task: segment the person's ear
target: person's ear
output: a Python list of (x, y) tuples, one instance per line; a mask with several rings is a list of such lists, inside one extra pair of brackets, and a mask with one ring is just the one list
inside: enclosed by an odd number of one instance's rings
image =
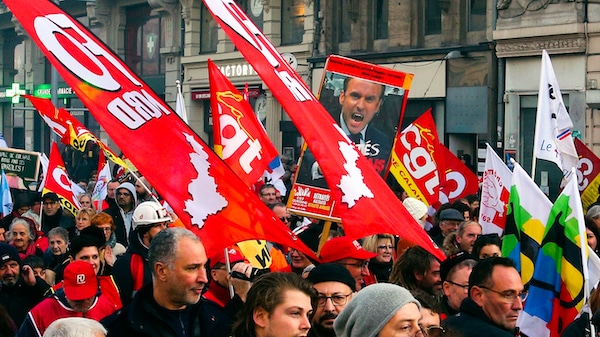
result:
[(448, 296), (450, 294), (450, 290), (451, 284), (449, 282), (445, 281), (443, 281), (442, 286), (443, 291), (444, 295)]
[(253, 312), (253, 319), (257, 327), (264, 328), (267, 326), (268, 322), (269, 316), (267, 311), (260, 307), (257, 307)]
[(469, 296), (477, 305), (482, 306), (483, 306), (483, 297), (486, 296), (482, 293), (484, 293), (483, 289), (477, 286), (473, 286), (469, 291)]
[(168, 275), (169, 269), (169, 267), (165, 264), (161, 262), (156, 262), (154, 266), (155, 274), (156, 278), (161, 281), (166, 281)]

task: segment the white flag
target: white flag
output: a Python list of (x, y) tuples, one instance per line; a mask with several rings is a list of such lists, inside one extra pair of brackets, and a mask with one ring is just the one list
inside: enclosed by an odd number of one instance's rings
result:
[(177, 81), (177, 86), (176, 107), (176, 112), (183, 120), (188, 125), (188, 121), (187, 114), (185, 106), (185, 102), (182, 95), (181, 88), (179, 81)]
[(510, 170), (488, 143), (485, 165), (485, 169), (483, 173), (481, 196), (479, 221), (482, 227), (482, 234), (496, 233), (502, 235), (505, 226), (507, 209), (512, 181), (512, 173)]
[(534, 149), (533, 153), (534, 157), (554, 162), (563, 172), (564, 178), (570, 177), (572, 168), (577, 168), (578, 158), (571, 132), (573, 124), (569, 116), (563, 101), (561, 93), (550, 59), (546, 50), (543, 50), (542, 57), (542, 64), (538, 99), (535, 134)]

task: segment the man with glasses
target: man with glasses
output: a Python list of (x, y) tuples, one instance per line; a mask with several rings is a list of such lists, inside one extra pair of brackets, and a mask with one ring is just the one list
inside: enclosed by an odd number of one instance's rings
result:
[(440, 275), (442, 280), (443, 292), (444, 294), (441, 303), (443, 307), (444, 318), (457, 314), (460, 310), (460, 306), (463, 300), (468, 297), (468, 281), (473, 267), (476, 263), (472, 256), (465, 251), (460, 251), (452, 255), (441, 263), (440, 270)]
[(365, 250), (356, 240), (344, 236), (331, 239), (324, 244), (321, 251), (321, 263), (335, 263), (344, 266), (350, 273), (356, 282), (356, 290), (359, 291), (364, 285), (364, 277), (369, 275), (368, 265), (368, 261), (378, 255), (376, 254)]
[(440, 219), (439, 226), (440, 232), (436, 235), (432, 237), (433, 241), (440, 247), (442, 248), (445, 237), (451, 233), (456, 231), (460, 223), (465, 220), (464, 216), (461, 212), (456, 209), (452, 208), (444, 209), (440, 214)]
[(308, 336), (311, 337), (336, 337), (333, 325), (334, 321), (347, 304), (356, 290), (356, 283), (354, 279), (347, 269), (340, 265), (329, 263), (316, 266), (308, 275), (307, 279), (313, 283), (313, 288), (318, 292), (317, 302), (317, 306), (314, 310), (313, 316), (311, 320), (312, 327)]
[(278, 202), (277, 197), (277, 191), (274, 185), (270, 184), (264, 184), (260, 189), (259, 195), (260, 199), (265, 205), (269, 206), (274, 204)]
[(148, 264), (148, 254), (150, 245), (154, 237), (160, 232), (166, 229), (172, 220), (165, 208), (155, 201), (146, 201), (137, 206), (132, 216), (132, 220), (133, 224), (130, 239), (130, 243), (125, 254), (116, 261), (113, 267), (113, 274), (116, 283), (121, 291), (121, 300), (124, 306), (130, 303), (135, 293), (144, 285), (151, 282), (151, 270)]
[(60, 227), (64, 228), (68, 230), (75, 226), (74, 218), (67, 214), (63, 212), (58, 195), (53, 192), (48, 192), (43, 195), (42, 200), (43, 204), (42, 213), (42, 231), (47, 235), (50, 230), (56, 227)]
[(521, 278), (512, 260), (501, 257), (493, 257), (479, 261), (474, 267), (469, 278), (469, 297), (462, 302), (459, 314), (445, 320), (446, 325), (457, 330), (465, 337), (478, 337), (484, 334), (488, 336), (518, 336), (517, 319), (527, 295), (522, 284)]

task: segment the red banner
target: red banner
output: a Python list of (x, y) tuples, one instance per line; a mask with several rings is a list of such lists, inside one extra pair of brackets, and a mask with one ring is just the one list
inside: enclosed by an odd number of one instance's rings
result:
[(48, 171), (42, 193), (53, 192), (57, 194), (60, 200), (60, 202), (63, 208), (68, 211), (74, 216), (75, 216), (80, 207), (79, 201), (72, 191), (72, 186), (76, 184), (69, 178), (57, 144), (53, 141), (49, 157)]
[(250, 105), (233, 85), (210, 59), (208, 63), (211, 95), (211, 106), (213, 114), (213, 131), (215, 147), (215, 151), (235, 173), (249, 187), (253, 186), (261, 177), (271, 161), (279, 155), (275, 147), (267, 135), (265, 130), (254, 113)]
[(576, 172), (578, 181), (578, 187), (581, 194), (581, 200), (585, 211), (594, 203), (598, 200), (599, 195), (598, 190), (600, 186), (600, 160), (582, 141), (577, 138), (574, 141), (579, 158)]
[(6, 0), (4, 2), (63, 78), (74, 90), (90, 111), (128, 158), (167, 201), (185, 225), (202, 239), (208, 255), (212, 255), (237, 242), (252, 239), (264, 239), (294, 247), (312, 256), (311, 251), (268, 209), (200, 138), (168, 106), (115, 55), (99, 40), (75, 19), (66, 14), (50, 1), (34, 1), (25, 6), (18, 0)]
[[(345, 232), (348, 236), (357, 238), (379, 233), (397, 234), (428, 250), (441, 260), (445, 259), (444, 254), (436, 248), (427, 234), (412, 217), (378, 174), (367, 159), (363, 156), (312, 93), (296, 72), (292, 69), (275, 48), (238, 6), (233, 0), (213, 0), (204, 2), (222, 28), (270, 89), (274, 96), (288, 114), (302, 135), (319, 164), (334, 199), (338, 203)], [(309, 110), (312, 117), (307, 118)], [(383, 72), (382, 77), (389, 75)]]
[(439, 200), (440, 187), (445, 180), (445, 167), (443, 153), (431, 111), (429, 108), (425, 113), (398, 134), (394, 146), (390, 168), (390, 172), (410, 197), (416, 198), (429, 205), (435, 205)]
[(443, 203), (449, 202), (451, 203), (458, 199), (463, 198), (470, 194), (477, 194), (479, 190), (479, 178), (446, 147), (443, 144), (440, 148), (443, 154), (446, 167), (446, 182), (440, 191), (440, 202)]

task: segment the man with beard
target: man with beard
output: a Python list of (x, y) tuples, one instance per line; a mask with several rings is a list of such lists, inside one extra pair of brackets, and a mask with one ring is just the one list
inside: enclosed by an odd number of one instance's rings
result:
[(330, 263), (320, 265), (314, 268), (309, 274), (307, 279), (313, 283), (313, 288), (318, 292), (317, 303), (311, 322), (312, 327), (308, 336), (311, 337), (336, 337), (333, 327), (333, 322), (351, 299), (356, 290), (356, 283), (349, 271), (340, 265)]
[(0, 243), (0, 282), (2, 286), (0, 288), (0, 305), (4, 306), (9, 315), (17, 326), (21, 325), (28, 311), (43, 299), (45, 293), (49, 287), (41, 278), (35, 276), (31, 266), (25, 266), (21, 267), (21, 260), (15, 247), (5, 243)]
[(146, 201), (151, 201), (155, 198), (152, 197), (152, 187), (146, 178), (140, 175), (139, 179), (136, 180), (135, 185), (137, 196), (138, 203), (140, 203)]
[(118, 242), (127, 247), (128, 245), (129, 237), (132, 225), (132, 220), (133, 212), (137, 205), (137, 194), (134, 185), (128, 182), (125, 182), (118, 186), (115, 192), (116, 204), (103, 211), (112, 216), (116, 228), (115, 233)]
[(198, 337), (202, 335), (199, 312), (201, 308), (200, 300), (203, 289), (208, 281), (206, 268), (207, 258), (204, 247), (199, 238), (191, 231), (181, 228), (169, 228), (159, 232), (154, 238), (148, 253), (149, 265), (152, 272), (152, 283), (144, 286), (135, 296), (131, 304), (116, 314), (108, 317), (102, 322), (109, 332), (107, 337), (120, 336), (128, 337), (135, 336), (153, 336), (160, 337), (183, 336)]
[(148, 254), (150, 245), (155, 236), (161, 231), (167, 228), (172, 221), (166, 209), (157, 202), (153, 201), (147, 201), (138, 205), (133, 213), (132, 221), (133, 223), (133, 229), (130, 236), (130, 244), (125, 254), (117, 259), (113, 267), (112, 273), (119, 288), (121, 293), (121, 300), (124, 306), (130, 303), (136, 292), (142, 288), (142, 286), (151, 282), (151, 269), (148, 263)]
[(409, 290), (419, 289), (423, 290), (433, 296), (440, 296), (442, 293), (442, 282), (440, 274), (440, 262), (430, 253), (417, 245), (406, 250), (404, 254), (400, 256), (393, 266), (389, 281), (392, 283), (402, 286)]
[(72, 317), (84, 317), (96, 320), (98, 321), (111, 314), (116, 310), (110, 301), (98, 291), (98, 281), (93, 267), (90, 263), (83, 261), (73, 261), (65, 268), (64, 275), (64, 286), (49, 297), (45, 299), (33, 308), (28, 314), (20, 328), (17, 335), (20, 337), (36, 337), (43, 334), (50, 324), (59, 318)]

